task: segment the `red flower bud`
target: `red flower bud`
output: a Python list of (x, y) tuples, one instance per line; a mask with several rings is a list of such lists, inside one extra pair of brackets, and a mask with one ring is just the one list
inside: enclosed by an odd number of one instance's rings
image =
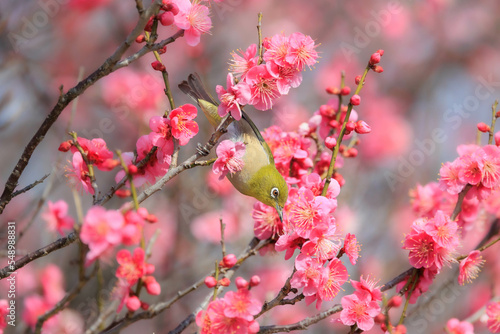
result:
[(338, 128), (340, 124), (337, 120), (333, 119), (335, 120), (331, 120), (329, 123), (329, 126), (333, 128)]
[(366, 134), (371, 132), (371, 127), (365, 122), (361, 120), (360, 120), (356, 122), (354, 131), (359, 134)]
[(356, 125), (357, 124), (352, 121), (348, 121), (346, 125), (346, 131), (353, 132), (351, 131), (355, 130)]
[(500, 117), (500, 110), (496, 112), (495, 117), (498, 118)]
[(494, 137), (496, 146), (500, 146), (500, 131), (496, 132), (498, 133), (495, 133)]
[(328, 105), (321, 105), (319, 109), (321, 115), (328, 117), (332, 117), (335, 115), (335, 111), (333, 107)]
[(359, 105), (361, 100), (359, 95), (356, 94), (352, 96), (350, 100), (350, 103), (355, 106)]
[(126, 302), (126, 306), (129, 310), (133, 312), (140, 308), (141, 304), (141, 302), (138, 297), (134, 295), (129, 297)]
[(151, 64), (154, 70), (163, 72), (164, 71), (166, 70), (165, 66), (160, 62), (159, 61), (155, 61)]
[(381, 55), (379, 56), (383, 56), (384, 54), (384, 50), (380, 49), (375, 52)]
[(151, 32), (152, 30), (154, 16), (152, 16), (149, 20), (144, 29), (146, 31)]
[(135, 43), (142, 43), (146, 41), (145, 35), (142, 35), (142, 34), (138, 36), (135, 41), (137, 42)]
[(58, 149), (59, 151), (64, 152), (68, 152), (71, 148), (72, 144), (71, 140), (69, 140), (61, 143)]
[(226, 287), (230, 285), (230, 280), (228, 278), (224, 277), (225, 278), (220, 279), (218, 283), (219, 283), (219, 285)]
[(385, 323), (385, 315), (381, 313), (378, 314), (378, 315), (374, 317), (375, 324), (376, 323)]
[(155, 270), (155, 266), (153, 264), (147, 263), (145, 265), (146, 268), (145, 273), (147, 275), (151, 275)]
[(338, 95), (340, 91), (337, 87), (329, 86), (331, 87), (327, 87), (326, 90), (327, 93), (333, 95)]
[(157, 54), (162, 54), (166, 53), (167, 50), (167, 46), (166, 45), (157, 51), (159, 53)]
[(204, 281), (204, 283), (208, 288), (212, 288), (216, 286), (217, 284), (217, 280), (212, 276), (207, 276)]
[(141, 308), (144, 310), (148, 310), (149, 308), (149, 304), (145, 302), (141, 302)]
[(398, 295), (395, 295), (389, 300), (387, 306), (390, 307), (399, 307), (402, 303), (402, 297)]
[(337, 143), (336, 137), (330, 136), (325, 139), (325, 146), (331, 150), (333, 150)]
[(128, 189), (119, 189), (115, 191), (115, 195), (116, 195), (121, 198), (123, 198), (131, 196), (131, 191)]
[(374, 65), (380, 62), (381, 56), (378, 52), (372, 54), (369, 61), (370, 65)]
[(159, 284), (153, 276), (147, 276), (144, 278), (144, 282), (147, 292), (151, 295), (159, 295), (161, 291), (161, 288)]
[(150, 223), (154, 223), (158, 222), (158, 218), (153, 214), (148, 214), (145, 218), (146, 221)]
[(255, 275), (251, 277), (250, 282), (250, 286), (253, 287), (259, 285), (261, 281), (260, 277), (257, 275)]
[(485, 133), (490, 131), (490, 127), (486, 124), (482, 122), (481, 122), (477, 124), (477, 127), (479, 131)]
[(358, 154), (358, 150), (356, 148), (352, 147), (353, 148), (349, 148), (345, 153), (344, 156), (349, 157), (356, 157)]
[(405, 326), (401, 324), (396, 326), (395, 331), (392, 332), (395, 334), (406, 334), (407, 332), (407, 330)]
[(224, 267), (229, 268), (233, 267), (237, 262), (237, 257), (233, 254), (226, 254), (228, 255), (224, 256), (223, 261), (222, 259), (223, 265)]
[(362, 76), (363, 75), (359, 75), (355, 77), (355, 84), (358, 85), (360, 83)]
[(383, 66), (376, 65), (372, 67), (373, 71), (377, 73), (382, 73), (384, 71), (382, 67)]
[(160, 15), (159, 16), (159, 22), (164, 26), (169, 26), (173, 24), (174, 22), (174, 15), (172, 12), (168, 11), (166, 12), (165, 12)]
[(340, 91), (340, 94), (344, 96), (347, 95), (349, 95), (351, 91), (350, 87), (348, 86), (343, 87)]
[(174, 16), (178, 14), (179, 13), (179, 9), (177, 4), (173, 3), (168, 3), (170, 4), (166, 5), (166, 9), (164, 10), (171, 12)]
[(334, 179), (337, 180), (337, 181), (341, 187), (345, 184), (345, 180), (341, 174), (337, 172), (335, 172), (333, 176)]
[(130, 164), (128, 167), (129, 174), (133, 175), (137, 173), (138, 171), (138, 169), (136, 165)]
[(244, 289), (248, 288), (249, 282), (244, 279), (241, 277), (237, 277), (235, 280), (236, 287), (239, 289)]

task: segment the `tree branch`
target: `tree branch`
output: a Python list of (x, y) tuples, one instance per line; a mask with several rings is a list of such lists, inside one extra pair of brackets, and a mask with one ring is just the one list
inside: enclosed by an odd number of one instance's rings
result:
[(280, 326), (273, 325), (269, 326), (264, 326), (260, 327), (258, 334), (263, 334), (285, 332), (290, 332), (296, 330), (305, 330), (310, 326), (326, 318), (331, 315), (342, 311), (342, 306), (338, 304), (328, 310), (324, 312), (320, 313), (315, 316), (308, 318), (296, 323), (288, 325)]
[(51, 173), (47, 174), (40, 179), (36, 181), (22, 189), (14, 192), (12, 194), (12, 198), (17, 196), (32, 189), (33, 188), (37, 185), (43, 182), (50, 174)]
[(76, 232), (72, 232), (68, 236), (59, 239), (48, 245), (28, 254), (20, 259), (16, 261), (12, 269), (9, 265), (0, 270), (0, 279), (10, 276), (11, 273), (23, 267), (27, 264), (39, 258), (47, 255), (54, 251), (65, 247), (75, 242), (78, 238)]
[[(69, 103), (97, 81), (120, 67), (127, 66), (130, 62), (116, 68), (116, 66), (124, 54), (143, 30), (151, 16), (157, 13), (161, 5), (161, 0), (155, 0), (140, 17), (136, 26), (125, 40), (105, 62), (95, 71), (64, 94), (61, 94), (56, 104), (47, 116), (37, 131), (26, 146), (21, 156), (9, 177), (7, 181), (3, 192), (0, 198), (0, 215), (13, 197), (13, 193), (18, 184), (19, 179), (27, 166), (34, 151), (42, 141), (49, 130)], [(141, 56), (138, 56), (135, 60)]]

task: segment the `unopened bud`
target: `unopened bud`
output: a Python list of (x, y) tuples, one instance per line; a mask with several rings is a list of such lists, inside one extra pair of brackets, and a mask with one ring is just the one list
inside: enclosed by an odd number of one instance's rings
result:
[(352, 132), (356, 127), (356, 123), (355, 123), (352, 121), (348, 121), (346, 125), (346, 131)]
[(381, 55), (379, 56), (383, 56), (384, 54), (384, 50), (380, 49), (375, 52)]
[(499, 131), (495, 133), (494, 137), (496, 146), (500, 146), (500, 131)]
[(372, 67), (373, 71), (377, 73), (382, 73), (384, 71), (382, 66), (376, 65)]
[(350, 100), (350, 103), (355, 106), (359, 105), (361, 100), (359, 95), (356, 94), (352, 96)]
[(360, 83), (362, 76), (363, 75), (359, 75), (355, 77), (355, 84), (358, 85)]
[(341, 95), (345, 96), (350, 94), (351, 90), (349, 86), (347, 86), (343, 87), (340, 91), (340, 95)]
[(261, 281), (260, 277), (257, 275), (255, 275), (251, 277), (250, 282), (250, 286), (253, 287), (259, 285)]
[(131, 191), (128, 189), (119, 189), (115, 191), (115, 195), (121, 198), (131, 197)]
[(337, 142), (336, 138), (332, 136), (328, 136), (325, 140), (325, 146), (331, 150), (333, 150), (337, 143)]
[(230, 285), (230, 280), (228, 278), (224, 277), (225, 278), (220, 279), (218, 283), (220, 285), (226, 287)]
[(381, 313), (378, 314), (378, 315), (374, 317), (374, 322), (377, 323), (382, 324), (380, 323), (385, 323), (385, 319), (386, 319), (385, 315)]
[(167, 11), (159, 15), (159, 22), (164, 26), (169, 26), (173, 24), (175, 19), (173, 13), (169, 11)]
[(162, 54), (166, 53), (167, 49), (167, 46), (166, 45), (164, 46), (156, 52), (158, 52), (158, 54)]
[(490, 131), (490, 127), (485, 123), (481, 122), (477, 124), (477, 127), (479, 131), (485, 133)]
[(228, 254), (223, 258), (222, 262), (223, 266), (227, 268), (232, 268), (237, 262), (237, 257), (233, 254)]
[(369, 61), (370, 65), (374, 65), (380, 62), (381, 56), (378, 52), (372, 54)]
[(141, 307), (141, 302), (137, 296), (131, 296), (127, 299), (126, 304), (126, 308), (127, 306), (128, 310), (133, 312), (137, 310)]
[(239, 289), (244, 289), (248, 288), (249, 282), (245, 280), (245, 279), (241, 277), (237, 277), (235, 280), (236, 287)]
[(353, 148), (349, 148), (345, 153), (344, 156), (349, 157), (356, 157), (358, 154), (358, 150), (356, 148), (352, 147)]
[(355, 127), (355, 132), (359, 134), (366, 134), (371, 132), (371, 127), (365, 122), (361, 120), (360, 120), (356, 122)]
[(212, 276), (207, 276), (204, 281), (204, 283), (208, 288), (212, 288), (216, 286), (217, 284), (217, 280)]
[(131, 164), (128, 166), (128, 170), (129, 174), (133, 175), (137, 173), (138, 171), (138, 169), (136, 165)]
[(58, 149), (59, 151), (64, 152), (68, 152), (71, 148), (72, 144), (71, 140), (69, 140), (61, 143)]
[(153, 69), (157, 71), (161, 71), (162, 72), (166, 70), (165, 66), (160, 62), (159, 61), (155, 61), (151, 63)]
[(141, 43), (145, 42), (146, 38), (145, 39), (145, 35), (142, 35), (142, 34), (138, 36), (135, 41), (137, 42), (135, 43)]
[(340, 92), (339, 88), (331, 86), (329, 87), (327, 87), (326, 90), (327, 93), (333, 95), (338, 95)]
[(402, 303), (402, 297), (398, 295), (395, 295), (389, 300), (387, 306), (390, 307), (399, 307)]
[(145, 302), (141, 302), (141, 308), (144, 310), (148, 310), (149, 308), (149, 304)]

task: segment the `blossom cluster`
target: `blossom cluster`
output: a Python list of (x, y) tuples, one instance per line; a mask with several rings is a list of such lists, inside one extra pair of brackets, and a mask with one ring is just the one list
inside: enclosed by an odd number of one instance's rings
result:
[[(140, 186), (147, 183), (152, 184), (157, 178), (162, 176), (168, 171), (171, 161), (171, 156), (174, 152), (174, 140), (177, 140), (180, 146), (184, 146), (198, 133), (199, 129), (198, 124), (193, 120), (197, 115), (197, 108), (191, 104), (185, 104), (171, 111), (168, 117), (154, 116), (149, 120), (150, 133), (142, 136), (137, 140), (136, 147), (137, 156), (134, 161), (134, 152), (124, 152), (122, 155), (124, 161), (127, 166), (138, 163), (149, 155), (149, 159), (141, 166), (133, 171), (133, 180), (135, 186)], [(118, 183), (125, 175), (125, 170), (118, 172), (115, 179)], [(154, 154), (150, 155), (154, 147), (156, 147)]]
[(492, 191), (497, 190), (500, 186), (500, 148), (494, 145), (487, 145), (481, 147), (477, 145), (463, 145), (458, 147), (459, 157), (452, 162), (448, 162), (443, 165), (440, 170), (440, 186), (451, 194), (459, 194), (469, 183), (472, 187), (467, 194), (469, 198), (477, 198), (479, 201), (490, 197)]
[(371, 329), (374, 324), (374, 318), (380, 313), (381, 309), (379, 305), (382, 299), (382, 294), (374, 281), (361, 277), (360, 282), (352, 280), (350, 281), (355, 290), (353, 294), (342, 297), (341, 303), (343, 308), (340, 315), (340, 318), (343, 324), (349, 326), (356, 324), (359, 329), (366, 331)]
[(221, 103), (218, 108), (219, 115), (222, 117), (229, 113), (237, 120), (241, 119), (241, 106), (250, 105), (259, 110), (267, 110), (272, 108), (277, 98), (288, 93), (290, 89), (298, 87), (302, 80), (302, 72), (306, 67), (310, 67), (315, 64), (318, 57), (314, 40), (309, 36), (297, 32), (287, 36), (280, 34), (264, 39), (261, 46), (266, 50), (263, 54), (264, 64), (257, 54), (257, 45), (253, 44), (248, 47), (245, 52), (233, 53), (233, 58), (229, 73), (227, 77), (226, 88), (220, 85), (215, 88)]
[(88, 265), (98, 258), (105, 259), (110, 255), (114, 248), (120, 245), (130, 246), (137, 245), (140, 241), (144, 224), (157, 222), (157, 218), (153, 215), (148, 213), (145, 208), (140, 208), (136, 211), (129, 210), (124, 213), (117, 210), (107, 210), (100, 206), (94, 206), (88, 210), (84, 218), (80, 233), (80, 240), (89, 247), (89, 251), (86, 256), (86, 264)]
[[(150, 18), (145, 28), (145, 31), (152, 32), (155, 19), (163, 26), (170, 26), (174, 25), (179, 29), (184, 30), (184, 36), (188, 45), (193, 46), (199, 45), (202, 34), (209, 33), (212, 23), (209, 14), (209, 8), (195, 1), (191, 2), (190, 0), (163, 0), (162, 5), (160, 9), (160, 13)], [(136, 41), (141, 42), (145, 41), (145, 35), (140, 35)]]
[(260, 302), (254, 298), (248, 288), (249, 284), (242, 284), (236, 292), (232, 291), (228, 291), (223, 297), (210, 302), (206, 310), (200, 311), (196, 317), (196, 324), (201, 328), (199, 333), (204, 334), (246, 333), (257, 333), (260, 327), (258, 323), (254, 320), (254, 316), (260, 312), (262, 306)]
[(69, 169), (68, 177), (75, 181), (75, 185), (78, 189), (82, 189), (86, 192), (94, 195), (95, 191), (92, 185), (92, 182), (89, 170), (89, 165), (95, 166), (102, 171), (109, 171), (116, 167), (119, 163), (119, 161), (113, 158), (113, 153), (108, 149), (105, 141), (101, 138), (95, 138), (91, 140), (85, 138), (79, 137), (75, 141), (69, 140), (60, 144), (59, 151), (65, 152), (70, 151), (73, 153), (72, 162), (72, 168)]

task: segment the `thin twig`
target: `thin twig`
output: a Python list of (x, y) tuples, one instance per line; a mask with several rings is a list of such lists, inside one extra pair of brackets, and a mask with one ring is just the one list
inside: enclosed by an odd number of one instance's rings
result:
[(257, 26), (258, 38), (258, 45), (257, 43), (258, 51), (258, 58), (259, 56), (258, 63), (259, 65), (263, 63), (263, 59), (264, 49), (262, 43), (262, 12), (259, 12), (258, 15), (258, 22)]
[(495, 100), (495, 101), (492, 106), (492, 119), (489, 133), (488, 144), (490, 145), (493, 143), (494, 133), (496, 121), (496, 109), (498, 105), (498, 100)]
[(292, 290), (291, 285), (291, 280), (296, 271), (296, 270), (295, 266), (292, 272), (281, 289), (278, 294), (274, 299), (269, 302), (265, 302), (261, 310), (255, 317), (256, 318), (260, 317), (263, 314), (273, 308), (279, 305), (281, 305), (281, 303), (284, 299), (290, 292)]
[(12, 198), (17, 196), (30, 190), (36, 186), (37, 185), (43, 182), (50, 174), (51, 173), (47, 174), (40, 179), (36, 181), (22, 189), (14, 192), (12, 194)]
[(270, 326), (261, 326), (258, 334), (264, 334), (286, 332), (290, 332), (296, 330), (305, 330), (310, 326), (326, 318), (331, 315), (342, 311), (342, 306), (338, 304), (327, 310), (314, 316), (307, 318), (299, 322), (293, 324), (281, 326), (272, 325)]
[(86, 284), (95, 274), (95, 269), (94, 272), (87, 277), (85, 277), (79, 281), (79, 283), (59, 301), (53, 308), (46, 312), (38, 318), (35, 329), (35, 334), (40, 334), (43, 326), (44, 322), (62, 310), (65, 306), (68, 303), (75, 298)]

